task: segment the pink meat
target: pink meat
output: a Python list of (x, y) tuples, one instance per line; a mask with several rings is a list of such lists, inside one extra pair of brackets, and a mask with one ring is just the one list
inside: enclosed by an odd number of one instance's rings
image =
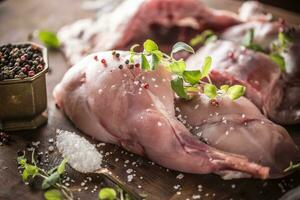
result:
[(283, 98), (283, 89), (281, 83), (281, 73), (279, 67), (269, 59), (266, 55), (249, 50), (239, 45), (229, 41), (218, 41), (209, 44), (197, 51), (197, 53), (189, 58), (187, 62), (189, 69), (193, 69), (197, 68), (199, 62), (201, 63), (206, 56), (210, 55), (213, 59), (212, 69), (210, 77), (216, 85), (231, 84), (241, 84), (247, 87), (246, 96), (260, 108), (270, 118), (275, 121), (282, 121), (285, 119), (278, 119), (275, 112), (280, 105)]
[[(140, 155), (145, 156), (163, 166), (184, 172), (205, 174), (213, 172), (232, 177), (241, 177), (241, 174), (261, 178), (267, 178), (269, 173), (269, 168), (255, 163), (248, 160), (245, 156), (233, 154), (223, 151), (218, 150), (202, 142), (192, 135), (186, 127), (175, 117), (174, 104), (174, 95), (170, 85), (171, 74), (164, 67), (160, 67), (154, 71), (146, 72), (136, 67), (130, 69), (124, 63), (129, 57), (128, 52), (121, 52), (119, 60), (109, 52), (103, 52), (90, 55), (77, 64), (68, 71), (61, 82), (56, 87), (54, 91), (54, 97), (57, 104), (74, 123), (77, 127), (87, 134), (101, 141), (119, 145), (128, 150)], [(105, 58), (106, 64), (99, 62)], [(135, 58), (135, 62), (139, 64), (139, 59)], [(118, 67), (122, 65), (122, 70)]]
[(70, 63), (74, 64), (89, 53), (99, 51), (117, 49), (124, 49), (128, 50), (131, 45), (142, 42), (149, 38), (159, 43), (163, 50), (168, 51), (175, 41), (183, 41), (187, 42), (197, 34), (206, 29), (212, 29), (216, 31), (221, 31), (230, 26), (240, 23), (236, 15), (230, 12), (213, 10), (202, 4), (200, 0), (124, 0), (116, 9), (109, 13), (105, 13), (96, 19), (86, 19), (78, 21), (71, 25), (65, 26), (58, 32), (58, 36), (63, 45), (63, 50)]
[(298, 148), (284, 128), (275, 124), (264, 117), (256, 106), (253, 105), (250, 101), (243, 97), (237, 100), (233, 101), (226, 97), (218, 98), (219, 106), (212, 106), (205, 95), (201, 95), (190, 101), (177, 100), (176, 105), (178, 109), (177, 117), (179, 115), (185, 120), (185, 124), (193, 134), (197, 136), (203, 141), (207, 142), (208, 145), (224, 151), (245, 156), (256, 163), (261, 165), (270, 167), (270, 178), (278, 178), (285, 175), (284, 170), (289, 166), (290, 162), (297, 163), (300, 159), (300, 153)]

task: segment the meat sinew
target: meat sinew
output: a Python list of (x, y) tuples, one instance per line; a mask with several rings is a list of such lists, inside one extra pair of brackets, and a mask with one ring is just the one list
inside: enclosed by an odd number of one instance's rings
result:
[[(170, 85), (171, 74), (162, 66), (156, 70), (146, 72), (138, 67), (138, 64), (134, 67), (124, 64), (129, 57), (128, 52), (120, 52), (120, 57), (113, 56), (111, 51), (90, 55), (69, 70), (64, 77), (61, 83), (57, 85), (54, 91), (54, 97), (57, 104), (75, 124), (81, 130), (99, 140), (119, 145), (128, 150), (137, 154), (147, 157), (161, 165), (169, 168), (185, 172), (196, 173), (218, 173), (225, 176), (236, 177), (247, 174), (252, 177), (265, 178), (269, 177), (269, 167), (265, 167), (256, 163), (241, 155), (232, 154), (225, 151), (218, 150), (202, 142), (192, 135), (186, 127), (175, 117), (174, 100), (174, 95)], [(140, 63), (136, 57), (135, 63)]]
[(295, 163), (300, 160), (300, 153), (298, 148), (284, 128), (275, 124), (264, 117), (255, 105), (243, 97), (233, 101), (226, 97), (218, 98), (218, 106), (212, 106), (209, 100), (205, 95), (200, 95), (190, 101), (177, 100), (176, 104), (178, 112), (177, 115), (184, 116), (184, 120), (185, 124), (195, 136), (208, 143), (208, 145), (224, 151), (245, 156), (256, 163), (261, 165), (270, 167), (270, 178), (278, 178), (285, 175), (284, 171), (289, 165), (291, 161)]
[(198, 33), (208, 28), (217, 31), (221, 31), (228, 27), (239, 23), (238, 17), (234, 14), (226, 11), (219, 11), (211, 9), (202, 4), (200, 0), (125, 0), (114, 11), (102, 15), (96, 19), (87, 19), (81, 20), (71, 25), (63, 27), (59, 32), (58, 35), (63, 45), (63, 51), (72, 65), (81, 59), (81, 58), (91, 52), (118, 49), (128, 49), (131, 45), (142, 42), (149, 38), (158, 42), (163, 50), (169, 50), (174, 41), (183, 41), (187, 42)]

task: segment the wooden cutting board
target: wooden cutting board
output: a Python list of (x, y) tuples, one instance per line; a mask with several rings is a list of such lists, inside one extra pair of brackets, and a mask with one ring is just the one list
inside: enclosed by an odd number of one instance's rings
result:
[[(132, 154), (110, 144), (102, 145), (98, 149), (103, 152), (107, 169), (111, 172), (111, 176), (133, 193), (139, 195), (147, 195), (147, 199), (159, 200), (196, 199), (277, 199), (287, 191), (300, 184), (300, 174), (296, 173), (284, 179), (263, 181), (264, 180), (239, 180), (225, 181), (214, 175), (198, 175), (181, 173), (166, 169), (153, 163), (148, 160)], [(61, 79), (68, 67), (61, 53), (52, 51), (49, 56), (51, 71), (47, 76), (48, 106), (48, 124), (35, 131), (28, 131), (11, 133), (13, 140), (10, 145), (0, 146), (0, 200), (37, 199), (43, 199), (43, 193), (40, 189), (40, 180), (26, 186), (21, 180), (16, 163), (17, 151), (25, 149), (27, 144), (40, 141), (38, 152), (46, 152), (51, 144), (48, 140), (56, 137), (55, 129), (74, 131), (81, 134), (55, 106), (51, 95), (53, 88)], [(47, 1), (47, 6), (40, 4), (38, 0), (28, 0), (20, 5), (20, 1), (11, 1), (0, 3), (0, 19), (1, 23), (0, 34), (0, 44), (27, 40), (27, 36), (32, 30), (44, 28), (56, 31), (59, 27), (91, 14), (81, 9), (81, 1), (67, 0), (57, 0)], [(68, 168), (68, 176), (74, 179), (75, 183), (70, 182), (70, 187), (74, 192), (76, 198), (85, 199), (97, 199), (98, 188), (109, 183), (106, 179), (96, 175), (88, 175), (93, 179), (84, 186), (80, 186), (87, 176)], [(228, 0), (224, 1), (212, 0), (207, 2), (213, 7), (236, 11), (241, 2)], [(47, 157), (43, 156), (42, 160), (49, 160), (41, 168), (49, 169), (60, 162), (61, 156), (56, 149)], [(291, 13), (270, 7), (269, 10), (293, 23), (300, 24), (300, 17)], [(287, 127), (296, 143), (300, 145), (300, 126)], [(134, 175), (132, 181), (127, 180), (131, 178), (129, 174)], [(97, 186), (97, 192), (92, 191)], [(91, 142), (95, 143), (92, 139), (88, 138)]]

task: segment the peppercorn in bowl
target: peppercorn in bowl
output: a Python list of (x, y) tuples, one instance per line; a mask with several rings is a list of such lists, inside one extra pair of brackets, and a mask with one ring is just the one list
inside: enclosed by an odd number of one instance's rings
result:
[(9, 44), (0, 46), (0, 96), (1, 94), (0, 103), (0, 130), (9, 131), (29, 129), (34, 129), (45, 123), (47, 119), (44, 113), (47, 108), (46, 79), (45, 75), (48, 70), (48, 66), (47, 49), (44, 47), (34, 43), (28, 43)]

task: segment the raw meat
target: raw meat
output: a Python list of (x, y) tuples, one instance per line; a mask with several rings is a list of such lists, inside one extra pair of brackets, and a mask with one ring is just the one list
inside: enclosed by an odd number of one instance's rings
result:
[(250, 160), (261, 165), (270, 167), (270, 178), (278, 178), (285, 175), (284, 171), (289, 165), (291, 161), (294, 163), (299, 162), (300, 158), (299, 150), (297, 146), (293, 141), (286, 130), (282, 127), (275, 124), (264, 117), (255, 105), (243, 97), (233, 101), (225, 96), (218, 99), (218, 106), (212, 106), (205, 95), (200, 95), (190, 101), (177, 100), (176, 104), (179, 116), (184, 120), (185, 124), (195, 136), (197, 136), (203, 141), (207, 142), (208, 145), (224, 151), (246, 156)]
[[(146, 72), (140, 69), (138, 65), (132, 67), (125, 64), (129, 57), (129, 52), (120, 52), (120, 57), (113, 56), (111, 52), (104, 52), (90, 55), (77, 64), (68, 71), (61, 82), (56, 87), (54, 91), (54, 97), (57, 104), (75, 124), (82, 131), (98, 140), (119, 145), (134, 153), (145, 156), (163, 166), (184, 172), (205, 174), (206, 173), (218, 173), (227, 178), (249, 177), (265, 178), (269, 177), (269, 168), (248, 160), (245, 156), (233, 154), (215, 149), (197, 139), (175, 116), (174, 101), (174, 95), (170, 85), (171, 74), (162, 66), (154, 71)], [(134, 59), (136, 64), (140, 62), (139, 57)]]
[(109, 13), (102, 14), (96, 19), (85, 19), (78, 21), (71, 25), (65, 26), (58, 32), (58, 36), (63, 45), (63, 50), (70, 64), (74, 64), (89, 53), (99, 51), (117, 49), (129, 49), (131, 45), (142, 42), (149, 38), (159, 43), (161, 48), (166, 51), (170, 50), (171, 45), (176, 41), (183, 41), (187, 42), (197, 34), (208, 28), (217, 31), (221, 31), (230, 26), (240, 23), (237, 16), (232, 12), (214, 10), (207, 7), (198, 0), (124, 0), (116, 9)]

